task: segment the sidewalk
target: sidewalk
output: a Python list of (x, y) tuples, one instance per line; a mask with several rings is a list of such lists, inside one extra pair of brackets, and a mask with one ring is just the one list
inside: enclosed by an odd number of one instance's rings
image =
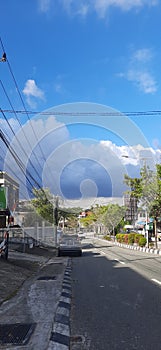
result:
[[(60, 301), (66, 303), (70, 310), (70, 273), (69, 258), (65, 257), (57, 258), (54, 249), (47, 249), (35, 247), (24, 253), (15, 251), (9, 249), (8, 261), (0, 259), (0, 349), (15, 350), (29, 350), (64, 349), (68, 349), (69, 339), (69, 321), (68, 328), (61, 323), (61, 331), (56, 333), (58, 334), (58, 341), (55, 337), (54, 329), (55, 325), (55, 317), (58, 307), (60, 308)], [(66, 290), (62, 293), (62, 285)]]

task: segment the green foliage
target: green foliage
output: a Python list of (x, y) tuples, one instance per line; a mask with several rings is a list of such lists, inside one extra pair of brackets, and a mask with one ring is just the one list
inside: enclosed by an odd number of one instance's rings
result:
[(53, 221), (53, 204), (49, 201), (52, 199), (52, 195), (50, 193), (48, 189), (42, 190), (44, 189), (33, 189), (33, 193), (35, 197), (31, 202), (37, 213), (39, 215), (44, 219), (50, 222), (51, 224)]
[(135, 243), (139, 244), (140, 246), (144, 246), (146, 243), (146, 238), (142, 235), (134, 233), (130, 233), (128, 234), (118, 234), (117, 233), (116, 238), (119, 243), (123, 243), (131, 245)]
[(139, 244), (139, 241), (141, 237), (144, 237), (141, 235), (136, 233), (134, 236), (134, 243)]
[(144, 247), (145, 246), (147, 241), (145, 237), (140, 237), (139, 244), (140, 247)]
[(124, 234), (119, 234), (121, 233), (117, 234), (116, 233), (116, 238), (119, 243), (123, 243), (124, 241)]
[[(40, 215), (42, 218), (50, 223), (54, 223), (54, 200), (56, 201), (56, 196), (54, 199), (52, 195), (49, 190), (50, 189), (33, 189), (33, 193), (35, 198), (31, 201), (33, 206), (35, 209), (38, 215)], [(77, 225), (77, 220), (78, 214), (83, 210), (80, 208), (60, 208), (58, 205), (57, 219), (59, 220), (62, 216), (64, 219), (68, 219), (69, 226), (72, 227), (76, 227)]]
[(140, 178), (130, 178), (126, 173), (124, 176), (124, 182), (130, 187), (130, 191), (126, 191), (132, 196), (142, 203), (142, 206), (148, 211), (149, 215), (155, 218), (158, 218), (161, 214), (161, 164), (157, 164), (156, 167), (156, 171), (152, 171), (148, 166), (144, 165), (140, 172)]
[(131, 196), (136, 198), (138, 200), (141, 198), (142, 194), (142, 179), (140, 178), (133, 178), (129, 177), (126, 173), (124, 176), (124, 182), (129, 188), (130, 186), (130, 190), (126, 192), (130, 193)]
[(105, 235), (104, 238), (105, 240), (110, 241), (111, 241), (111, 236), (109, 235)]
[(80, 219), (80, 223), (85, 227), (88, 227), (94, 223), (96, 219), (96, 215), (95, 217), (94, 213), (90, 213), (92, 214), (86, 216), (86, 217)]
[(109, 204), (104, 210), (102, 217), (102, 221), (107, 228), (109, 232), (113, 230), (113, 234), (114, 233), (114, 229), (119, 225), (123, 218), (125, 214), (126, 208), (117, 204)]
[(135, 240), (135, 234), (131, 233), (129, 233), (128, 236), (128, 244), (130, 245), (134, 244)]

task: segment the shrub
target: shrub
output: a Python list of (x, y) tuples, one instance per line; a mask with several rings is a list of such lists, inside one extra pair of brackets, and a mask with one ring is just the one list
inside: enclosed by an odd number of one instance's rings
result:
[(143, 237), (140, 237), (139, 244), (140, 247), (144, 247), (145, 246), (147, 241), (145, 237), (141, 236)]
[(128, 244), (134, 244), (134, 240), (135, 234), (131, 233), (128, 235)]
[(129, 234), (124, 234), (124, 243), (128, 244), (128, 238)]
[(145, 236), (141, 235), (142, 234), (135, 234), (134, 238), (134, 242), (138, 244), (139, 244), (140, 238)]
[(105, 239), (109, 241), (111, 241), (111, 239), (110, 235), (105, 235), (104, 238)]
[(116, 237), (117, 241), (120, 243), (124, 242), (124, 238), (125, 234), (117, 234)]
[(116, 234), (116, 239), (119, 243), (120, 241), (120, 235), (122, 234)]

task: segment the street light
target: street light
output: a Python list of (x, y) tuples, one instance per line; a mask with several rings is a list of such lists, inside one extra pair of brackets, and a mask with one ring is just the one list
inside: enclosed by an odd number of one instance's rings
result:
[(54, 197), (53, 195), (53, 214), (54, 228), (54, 232), (55, 244), (56, 249), (57, 247), (57, 234), (58, 218), (58, 204), (59, 198), (58, 196)]

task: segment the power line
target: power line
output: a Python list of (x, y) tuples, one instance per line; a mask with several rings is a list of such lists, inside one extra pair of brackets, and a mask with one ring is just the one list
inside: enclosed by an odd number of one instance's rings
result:
[[(14, 175), (15, 179), (19, 180), (22, 185), (28, 189), (26, 190), (29, 190), (31, 192), (30, 188), (27, 187), (26, 182), (25, 184), (22, 180), (22, 178), (21, 178), (17, 175), (18, 174), (14, 172), (13, 168), (11, 168), (9, 164), (6, 162), (7, 166), (7, 170), (8, 169), (12, 172), (10, 173)], [(26, 197), (26, 193), (25, 195), (21, 188), (20, 186), (19, 191), (24, 198)], [(0, 153), (0, 158), (2, 161), (3, 163), (4, 159), (4, 157), (3, 159)], [(3, 153), (5, 157), (5, 153), (3, 151)], [(2, 149), (1, 152), (2, 154)]]
[(0, 138), (1, 138), (3, 142), (6, 146), (14, 159), (24, 175), (31, 186), (32, 188), (33, 186), (31, 180), (36, 184), (38, 188), (41, 188), (40, 184), (38, 183), (32, 175), (25, 167), (25, 166), (19, 157), (16, 153), (5, 135), (1, 129), (0, 132)]
[[(108, 116), (119, 117), (127, 116), (131, 117), (138, 116), (138, 117), (143, 116), (154, 116), (161, 115), (161, 110), (143, 111), (136, 111), (114, 112), (94, 112), (96, 111), (88, 112), (80, 112), (76, 111), (76, 112), (71, 111), (66, 112), (50, 111), (29, 111), (19, 110), (15, 110), (15, 113), (18, 114), (25, 114), (27, 113), (31, 115), (39, 114), (40, 115), (59, 116), (103, 116)], [(6, 109), (2, 111), (6, 113), (13, 113), (13, 111), (8, 109)]]
[[(6, 61), (10, 72), (17, 90), (19, 96), (24, 109), (24, 111), (23, 111), (27, 116), (28, 120), (30, 121), (30, 125), (32, 129), (34, 136), (38, 144), (38, 146), (42, 155), (43, 159), (46, 160), (45, 156), (41, 147), (39, 143), (39, 141), (36, 134), (31, 122), (28, 111), (27, 110), (24, 102), (20, 91), (18, 85), (18, 84), (14, 75), (10, 64), (8, 59), (7, 57)], [(0, 41), (3, 51), (4, 53), (5, 51), (5, 49), (1, 38), (0, 36)], [(41, 166), (37, 157), (33, 151), (33, 155), (34, 153), (36, 160), (37, 158), (37, 161), (40, 166), (41, 168)], [(12, 112), (15, 114), (16, 113), (14, 109), (12, 109)], [(49, 170), (50, 172), (50, 169)]]
[[(28, 139), (20, 122), (15, 111), (11, 102), (7, 93), (3, 84), (1, 80), (0, 81), (1, 85), (6, 96), (9, 102), (13, 112), (19, 125), (20, 126), (24, 136), (29, 146), (30, 148), (31, 146), (31, 144), (30, 144)], [(8, 125), (17, 141), (19, 145), (23, 151), (26, 156), (28, 156), (22, 145), (19, 140), (14, 131), (5, 114), (0, 107), (0, 112), (1, 112)], [(39, 178), (41, 182), (40, 174), (39, 176), (39, 174), (33, 163), (32, 163), (30, 159), (29, 158), (29, 162), (34, 170), (35, 170), (35, 172)], [(39, 165), (41, 164), (38, 161)]]

